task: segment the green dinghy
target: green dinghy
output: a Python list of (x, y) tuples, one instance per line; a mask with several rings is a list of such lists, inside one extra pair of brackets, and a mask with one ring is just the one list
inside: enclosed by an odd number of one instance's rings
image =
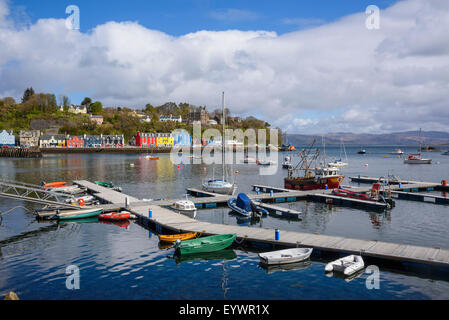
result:
[(225, 249), (233, 243), (237, 236), (236, 234), (225, 234), (219, 235), (211, 236), (189, 240), (181, 241), (177, 241), (175, 244), (175, 251), (181, 255), (199, 253), (213, 252)]
[(112, 188), (114, 187), (112, 183), (105, 182), (101, 181), (95, 181), (95, 184), (108, 188)]

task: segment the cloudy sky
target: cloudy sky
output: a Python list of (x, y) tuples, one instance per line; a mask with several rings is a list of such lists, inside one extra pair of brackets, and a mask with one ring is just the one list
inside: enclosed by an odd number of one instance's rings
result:
[[(342, 1), (271, 1), (153, 0), (103, 1), (74, 0), (70, 2), (48, 0), (30, 1), (0, 0), (0, 97), (12, 96), (19, 100), (27, 86), (32, 86), (37, 91), (68, 95), (74, 103), (80, 103), (84, 96), (89, 96), (107, 106), (126, 106), (141, 109), (147, 102), (156, 105), (169, 101), (206, 105), (210, 110), (220, 106), (221, 92), (225, 90), (227, 105), (235, 115), (255, 115), (292, 133), (362, 132), (371, 133), (422, 129), (448, 131), (449, 117), (449, 0), (361, 1), (350, 0)], [(66, 6), (76, 4), (80, 11), (80, 30), (67, 29)], [(379, 29), (369, 29), (366, 25), (368, 4), (381, 8)]]

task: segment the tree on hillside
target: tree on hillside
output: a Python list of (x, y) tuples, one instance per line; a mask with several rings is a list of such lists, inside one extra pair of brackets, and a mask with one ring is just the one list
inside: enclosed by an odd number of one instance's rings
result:
[(0, 106), (12, 106), (16, 104), (16, 102), (14, 98), (10, 97), (6, 97), (0, 100)]
[(155, 108), (154, 106), (150, 104), (146, 104), (145, 108), (145, 112), (150, 113), (148, 114), (153, 114), (155, 112)]
[(87, 97), (85, 97), (81, 104), (83, 106), (89, 107), (92, 103), (92, 102), (91, 98)]
[(95, 114), (97, 114), (102, 113), (103, 109), (102, 104), (100, 101), (96, 101), (90, 105), (89, 112)]
[(29, 100), (35, 93), (32, 87), (28, 88), (27, 88), (24, 93), (22, 100), (22, 104), (23, 103)]

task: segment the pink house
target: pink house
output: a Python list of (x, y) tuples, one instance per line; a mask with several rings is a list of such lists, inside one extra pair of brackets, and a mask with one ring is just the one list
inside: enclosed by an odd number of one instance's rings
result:
[(99, 115), (91, 115), (90, 117), (90, 121), (93, 122), (98, 123), (96, 124), (101, 125), (103, 122), (103, 116)]

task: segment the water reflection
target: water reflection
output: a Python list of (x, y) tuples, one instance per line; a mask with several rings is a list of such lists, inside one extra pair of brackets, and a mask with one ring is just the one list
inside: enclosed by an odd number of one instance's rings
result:
[(301, 262), (288, 264), (274, 265), (270, 265), (262, 264), (260, 263), (258, 267), (266, 271), (267, 274), (270, 274), (281, 271), (286, 271), (299, 270), (306, 269), (312, 265), (312, 262), (309, 260), (305, 261)]

